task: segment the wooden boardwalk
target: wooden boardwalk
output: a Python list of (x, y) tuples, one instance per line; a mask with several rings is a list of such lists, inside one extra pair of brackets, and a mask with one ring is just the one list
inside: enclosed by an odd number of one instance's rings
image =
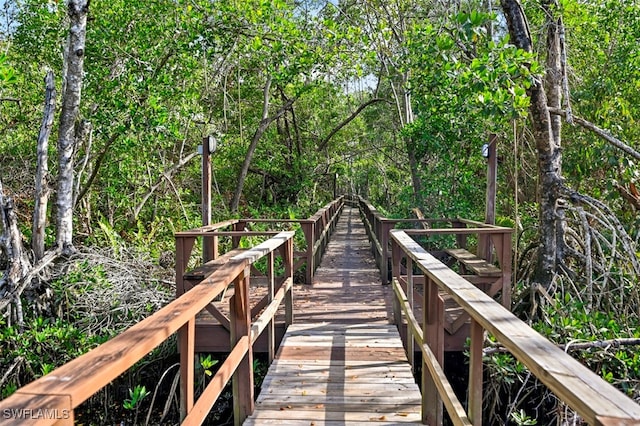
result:
[(264, 380), (254, 413), (245, 421), (245, 425), (377, 425), (419, 424), (421, 419), (421, 395), (415, 382), (396, 327), (390, 323), (392, 313), (390, 288), (380, 284), (380, 276), (370, 253), (369, 243), (357, 210), (346, 206), (311, 287), (296, 287), (294, 324), (290, 326), (283, 340), (279, 351)]

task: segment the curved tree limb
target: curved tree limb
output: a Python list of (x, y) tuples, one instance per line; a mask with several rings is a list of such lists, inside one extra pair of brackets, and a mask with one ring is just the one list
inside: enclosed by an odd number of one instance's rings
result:
[(326, 146), (332, 137), (337, 133), (345, 126), (358, 116), (365, 108), (375, 103), (380, 102), (388, 102), (387, 100), (380, 98), (374, 98), (362, 104), (348, 117), (331, 130), (327, 136), (320, 142), (317, 148), (317, 151), (322, 151)]
[[(640, 346), (640, 338), (619, 338), (617, 339), (602, 340), (574, 343), (573, 341), (566, 344), (557, 344), (558, 347), (566, 352), (574, 350), (584, 350), (594, 348), (603, 348), (603, 349), (624, 347), (625, 346)], [(503, 346), (499, 345), (494, 347), (486, 348), (483, 351), (483, 355), (485, 356), (497, 353), (502, 353), (509, 352)]]
[(182, 159), (176, 164), (164, 172), (160, 175), (155, 183), (151, 185), (149, 189), (138, 205), (135, 206), (133, 210), (133, 219), (136, 221), (141, 211), (148, 200), (155, 192), (160, 186), (165, 179), (170, 182), (173, 175), (183, 167), (192, 159), (198, 155), (198, 154), (194, 152), (188, 155)]
[(271, 123), (287, 112), (297, 99), (297, 96), (288, 100), (280, 107), (276, 113), (270, 116), (268, 115), (270, 95), (271, 77), (269, 77), (263, 90), (263, 110), (262, 119), (253, 136), (238, 177), (238, 181), (230, 207), (231, 212), (235, 212), (238, 210), (240, 199), (251, 162), (259, 141)]
[[(617, 138), (613, 136), (607, 131), (588, 121), (576, 116), (571, 116), (574, 122), (587, 129), (592, 131), (615, 147), (623, 151), (634, 158), (640, 161), (640, 152), (637, 151)], [(567, 117), (566, 111), (555, 108), (549, 108), (549, 113), (557, 115)]]

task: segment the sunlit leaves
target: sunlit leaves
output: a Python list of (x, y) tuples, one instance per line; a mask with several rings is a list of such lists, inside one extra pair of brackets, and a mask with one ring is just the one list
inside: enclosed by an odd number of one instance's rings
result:
[(7, 62), (7, 58), (5, 54), (0, 54), (0, 88), (4, 87), (5, 85), (15, 83), (17, 79), (16, 73), (13, 67), (10, 66)]
[(508, 44), (506, 40), (496, 41), (489, 39), (486, 30), (487, 21), (492, 18), (488, 15), (477, 12), (459, 14), (451, 28), (436, 31), (433, 26), (416, 26), (409, 39), (408, 67), (412, 70), (412, 82), (415, 92), (425, 99), (432, 99), (439, 103), (441, 97), (449, 100), (454, 99), (460, 108), (470, 113), (478, 113), (490, 118), (499, 125), (499, 121), (527, 114), (528, 100), (525, 88), (529, 87), (532, 74), (537, 73), (538, 68), (532, 56)]

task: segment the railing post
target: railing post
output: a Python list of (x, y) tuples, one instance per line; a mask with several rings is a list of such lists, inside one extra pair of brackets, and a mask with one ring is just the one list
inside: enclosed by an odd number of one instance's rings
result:
[(184, 281), (183, 277), (186, 271), (187, 266), (195, 241), (195, 237), (190, 237), (176, 236), (175, 240), (176, 252), (175, 272), (176, 286), (176, 296), (179, 296), (186, 292), (186, 288), (184, 286)]
[[(438, 293), (438, 286), (425, 274), (425, 282), (423, 314), (423, 333), (425, 341), (435, 356), (438, 364), (443, 365), (444, 355), (444, 339), (443, 330), (444, 304)], [(438, 391), (435, 381), (431, 376), (425, 362), (423, 360), (422, 373), (422, 411), (423, 423), (433, 426), (441, 426), (443, 423), (443, 403)]]
[[(456, 243), (459, 248), (467, 249), (467, 235), (465, 234), (456, 234)], [(455, 228), (467, 228), (466, 224), (458, 220), (456, 220), (452, 222), (452, 227)]]
[(501, 258), (502, 281), (502, 305), (510, 311), (511, 311), (512, 267), (512, 261), (511, 232), (506, 232), (502, 234), (502, 240), (501, 249), (499, 254)]
[(309, 285), (313, 284), (314, 268), (314, 240), (315, 242), (314, 233), (314, 222), (309, 220), (300, 223), (305, 237), (307, 247), (306, 252), (306, 272), (305, 283)]
[[(392, 239), (391, 243), (392, 245), (392, 271), (393, 279), (396, 279), (400, 284), (400, 267), (402, 256), (402, 252), (400, 247), (395, 240)], [(402, 329), (403, 325), (402, 316), (402, 312), (399, 300), (394, 290), (392, 294), (393, 305), (393, 309), (394, 321), (396, 325), (401, 336), (403, 335)]]
[[(267, 299), (269, 304), (273, 301), (275, 292), (274, 252), (270, 252), (267, 256), (267, 278), (268, 282), (267, 284), (268, 288)], [(275, 356), (275, 322), (273, 318), (269, 322), (267, 329), (268, 353), (268, 362), (270, 366)]]
[(389, 232), (395, 225), (395, 223), (384, 220), (380, 220), (381, 227), (381, 231), (380, 242), (382, 251), (381, 256), (380, 268), (382, 277), (382, 284), (385, 285), (389, 283), (388, 276), (389, 270), (388, 265), (389, 259), (388, 243), (389, 245)]
[(283, 261), (285, 268), (285, 278), (291, 279), (292, 283), (291, 290), (288, 291), (285, 296), (285, 323), (286, 327), (292, 324), (294, 319), (293, 314), (293, 280), (294, 254), (293, 237), (286, 242), (284, 248), (284, 252)]
[(195, 339), (195, 318), (192, 318), (180, 328), (178, 332), (178, 336), (180, 356), (180, 385), (181, 389), (180, 398), (180, 417), (182, 421), (191, 410), (194, 404), (194, 377)]
[(218, 247), (218, 242), (219, 236), (203, 236), (203, 242), (202, 240), (203, 246), (203, 264), (211, 260), (215, 259), (219, 256)]
[(176, 298), (183, 294), (185, 291), (184, 285), (184, 281), (183, 277), (186, 270), (186, 266), (187, 262), (185, 258), (184, 238), (180, 237), (176, 237), (175, 240), (176, 253), (175, 264), (176, 295)]
[(219, 237), (217, 236), (215, 236), (211, 238), (212, 242), (212, 254), (211, 252), (212, 259), (217, 259), (219, 256)]
[(483, 388), (483, 360), (482, 362), (483, 351), (484, 331), (481, 325), (473, 319), (471, 319), (470, 330), (470, 346), (469, 350), (470, 354), (469, 365), (469, 379), (468, 392), (469, 396), (468, 409), (468, 415), (474, 426), (482, 426), (482, 410)]
[[(233, 231), (244, 231), (247, 222), (244, 220), (240, 220), (240, 221), (234, 224), (233, 227)], [(234, 249), (238, 248), (240, 243), (241, 237), (237, 236), (239, 237), (234, 236), (233, 238), (232, 236), (232, 248)]]
[[(239, 364), (233, 376), (232, 382), (234, 413), (234, 425), (240, 426), (244, 421), (254, 410), (254, 388), (253, 365), (253, 353), (251, 344), (249, 344), (249, 349), (247, 353)], [(242, 337), (249, 336), (250, 330), (250, 321), (249, 280), (250, 268), (248, 267), (234, 280), (234, 295), (231, 299), (230, 303), (231, 313), (231, 345), (232, 349)]]
[[(184, 419), (193, 406), (194, 402), (194, 368), (195, 346), (195, 318), (191, 319), (178, 330), (178, 342), (180, 357), (180, 420)], [(184, 278), (188, 262), (195, 240), (195, 238), (189, 237), (176, 237), (175, 242), (176, 252), (175, 273), (176, 287), (176, 298), (185, 293)]]
[[(407, 256), (407, 291), (406, 293), (408, 302), (411, 309), (413, 309), (414, 303), (414, 291), (413, 268), (413, 261), (411, 257)], [(407, 353), (408, 359), (411, 365), (412, 371), (415, 373), (414, 344), (415, 340), (414, 341), (413, 333), (407, 333)]]
[(502, 274), (501, 275), (501, 302), (503, 306), (511, 311), (512, 264), (511, 230), (502, 230), (502, 231), (490, 234)]

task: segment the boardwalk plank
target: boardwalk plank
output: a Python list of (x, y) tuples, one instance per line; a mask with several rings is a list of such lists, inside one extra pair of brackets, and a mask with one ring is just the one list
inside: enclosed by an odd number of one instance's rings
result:
[(312, 396), (330, 396), (336, 394), (342, 394), (346, 396), (385, 396), (392, 392), (402, 392), (415, 390), (411, 383), (380, 381), (378, 384), (370, 381), (357, 382), (351, 383), (347, 386), (343, 383), (320, 382), (315, 380), (311, 381), (289, 381), (276, 379), (268, 383), (268, 388), (262, 393), (267, 393), (270, 395), (289, 395)]
[(262, 384), (255, 411), (243, 424), (250, 426), (259, 425), (383, 425), (421, 424), (421, 396), (410, 368), (396, 327), (391, 324), (390, 287), (381, 285), (379, 273), (370, 254), (369, 243), (356, 210), (345, 208), (321, 265), (317, 270), (313, 285), (295, 288), (295, 324), (289, 327), (278, 352)]
[(378, 426), (383, 425), (396, 425), (419, 424), (421, 419), (420, 413), (400, 412), (374, 412), (370, 413), (358, 412), (351, 412), (343, 413), (327, 411), (323, 412), (319, 411), (265, 410), (259, 410), (256, 415), (251, 417), (243, 424), (252, 426), (273, 424), (282, 425), (303, 425), (312, 426), (329, 425), (333, 426), (344, 425), (365, 425), (374, 424)]

